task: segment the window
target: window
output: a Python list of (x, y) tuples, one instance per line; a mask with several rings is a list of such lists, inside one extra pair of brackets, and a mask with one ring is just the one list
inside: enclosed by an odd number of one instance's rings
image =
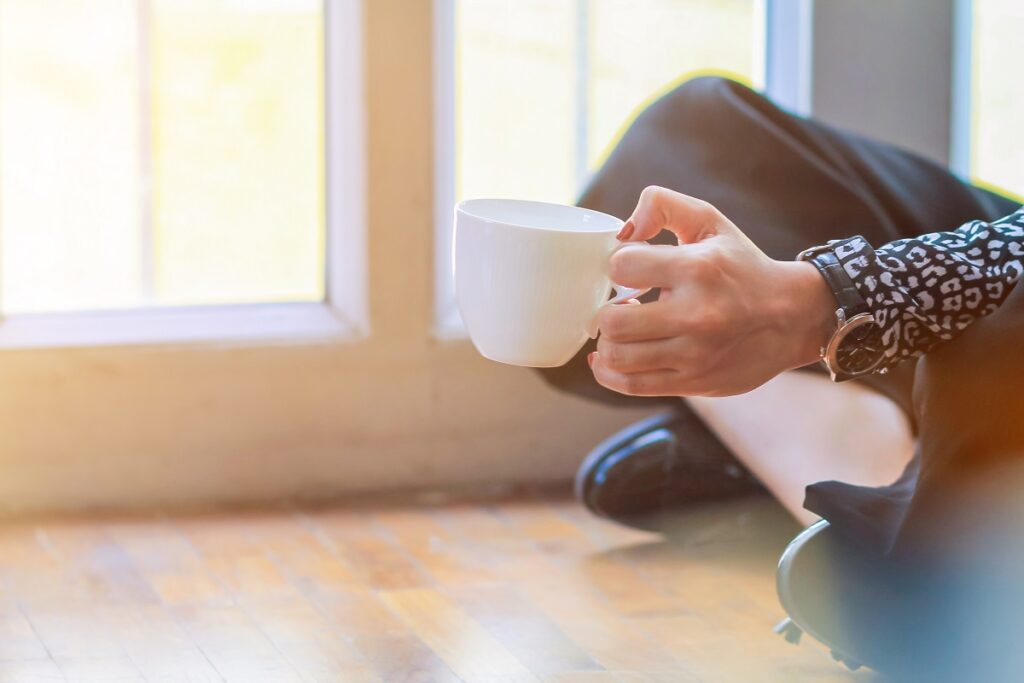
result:
[(960, 62), (957, 66), (956, 99), (962, 108), (954, 113), (953, 161), (955, 166), (972, 180), (1000, 192), (1024, 196), (1024, 129), (1020, 126), (1024, 118), (1024, 90), (1020, 86), (1019, 53), (1024, 27), (1024, 6), (1017, 0), (961, 0), (958, 21), (958, 49)]
[(758, 79), (759, 47), (755, 40), (756, 6), (749, 0), (648, 0), (642, 4), (626, 0), (528, 0), (456, 0), (456, 36), (456, 197), (509, 196), (570, 203), (592, 171), (598, 167), (636, 110), (692, 73), (709, 70), (731, 74), (749, 83)]
[(439, 334), (456, 333), (460, 330), (449, 273), (451, 206), (465, 197), (502, 196), (571, 203), (635, 116), (647, 103), (696, 73), (721, 73), (760, 87), (764, 78), (765, 5), (755, 0), (558, 0), (449, 0), (441, 2), (436, 26), (438, 113), (438, 302)]
[(335, 196), (327, 196), (328, 174), (343, 175), (360, 166), (357, 139), (358, 111), (335, 111), (330, 120), (325, 114), (331, 107), (353, 109), (359, 101), (336, 92), (347, 87), (358, 94), (358, 21), (354, 3), (304, 0), (47, 0), (0, 0), (0, 311), (10, 318), (0, 325), (0, 336), (22, 314), (323, 302), (329, 298), (328, 278), (338, 266), (327, 261), (332, 215), (346, 210), (345, 225), (357, 224), (360, 183), (353, 180)]

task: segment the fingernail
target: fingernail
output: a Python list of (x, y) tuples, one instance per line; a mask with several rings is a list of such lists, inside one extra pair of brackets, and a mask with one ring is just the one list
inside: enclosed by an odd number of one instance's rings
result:
[(593, 367), (594, 359), (596, 352), (592, 352), (588, 354), (587, 359), (588, 364), (591, 368)]
[(633, 235), (635, 228), (632, 220), (628, 220), (623, 226), (619, 232), (616, 237), (620, 241), (627, 241)]

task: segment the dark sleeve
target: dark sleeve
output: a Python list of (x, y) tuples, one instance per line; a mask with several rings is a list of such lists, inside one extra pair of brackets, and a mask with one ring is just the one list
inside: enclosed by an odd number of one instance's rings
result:
[(1024, 260), (1024, 211), (1024, 207), (1007, 217), (990, 223), (975, 220), (953, 231), (933, 233), (892, 242), (876, 249), (860, 236), (830, 242), (837, 257), (867, 303), (878, 326), (878, 333), (870, 335), (885, 355), (877, 370), (887, 368), (906, 358), (923, 354), (941, 342), (951, 340), (975, 320), (996, 310), (1022, 276)]

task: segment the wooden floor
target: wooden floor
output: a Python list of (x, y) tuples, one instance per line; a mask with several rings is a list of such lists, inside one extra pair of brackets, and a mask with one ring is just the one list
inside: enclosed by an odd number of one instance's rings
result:
[(450, 503), (414, 508), (304, 510), (10, 522), (0, 525), (0, 681), (42, 683), (49, 681), (222, 681), (242, 683), (308, 681), (625, 683), (711, 681), (865, 681), (868, 675), (844, 673), (822, 649), (806, 641), (794, 648), (770, 631), (782, 614), (774, 596), (772, 565), (795, 528), (774, 505), (763, 499), (691, 515), (671, 543), (654, 535), (622, 529), (594, 519), (570, 501), (535, 500), (497, 504)]

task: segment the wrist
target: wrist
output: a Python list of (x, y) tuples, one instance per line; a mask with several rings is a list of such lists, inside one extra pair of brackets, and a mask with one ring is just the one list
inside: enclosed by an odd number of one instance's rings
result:
[(800, 367), (820, 360), (821, 352), (836, 331), (836, 315), (837, 301), (830, 287), (816, 267), (811, 263), (802, 261), (780, 262), (783, 286), (779, 301), (782, 307), (779, 320), (784, 321), (787, 333), (792, 341), (794, 355), (791, 367)]

